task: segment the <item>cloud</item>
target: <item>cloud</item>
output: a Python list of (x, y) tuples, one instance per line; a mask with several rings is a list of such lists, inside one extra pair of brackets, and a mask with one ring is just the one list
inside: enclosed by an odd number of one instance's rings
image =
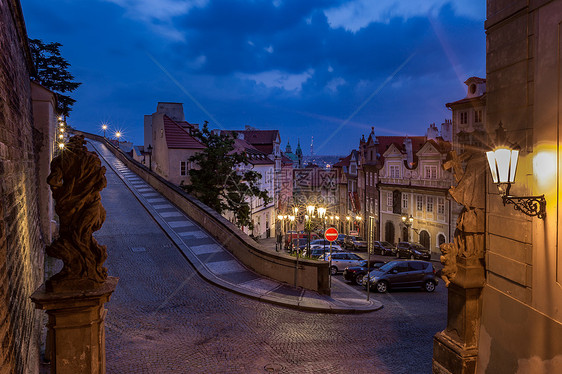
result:
[(173, 41), (180, 41), (185, 39), (182, 30), (176, 28), (173, 23), (173, 18), (188, 14), (194, 8), (201, 8), (207, 6), (210, 0), (104, 0), (117, 5), (125, 9), (126, 16), (146, 23), (157, 33)]
[(314, 72), (313, 70), (306, 71), (299, 74), (292, 74), (276, 70), (263, 72), (255, 74), (237, 74), (240, 79), (250, 80), (263, 85), (269, 88), (281, 88), (287, 91), (292, 91), (297, 92), (301, 90), (304, 83), (313, 76)]
[(405, 20), (419, 16), (436, 16), (443, 7), (448, 5), (452, 7), (456, 15), (463, 17), (468, 17), (474, 19), (480, 19), (483, 13), (484, 2), (479, 1), (453, 0), (418, 0), (414, 1), (394, 0), (383, 0), (379, 1), (367, 0), (354, 0), (324, 11), (329, 23), (332, 28), (343, 28), (348, 31), (355, 32), (370, 25), (372, 23), (388, 23), (390, 19), (398, 18)]

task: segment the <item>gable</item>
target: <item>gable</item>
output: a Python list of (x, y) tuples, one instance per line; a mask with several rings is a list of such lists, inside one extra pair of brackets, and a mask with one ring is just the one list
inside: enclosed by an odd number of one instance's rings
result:
[(390, 144), (387, 150), (384, 152), (383, 157), (386, 158), (401, 158), (403, 157), (403, 153), (399, 150), (395, 144)]

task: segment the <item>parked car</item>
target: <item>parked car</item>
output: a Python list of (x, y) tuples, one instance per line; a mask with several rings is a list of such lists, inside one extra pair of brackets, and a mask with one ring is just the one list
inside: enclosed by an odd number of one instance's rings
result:
[(377, 260), (369, 262), (365, 260), (358, 266), (351, 266), (344, 269), (343, 274), (344, 279), (350, 282), (354, 283), (358, 285), (362, 285), (363, 277), (369, 272), (380, 267), (386, 263), (380, 260)]
[[(316, 248), (311, 248), (311, 253), (310, 258), (315, 259), (319, 259), (325, 255), (326, 254), (323, 248), (321, 247), (314, 247)], [(303, 256), (307, 256), (307, 250), (306, 248), (303, 252)]]
[(399, 242), (397, 246), (396, 257), (399, 258), (405, 258), (426, 260), (430, 260), (431, 256), (429, 250), (424, 247), (419, 243), (405, 242)]
[(338, 234), (338, 238), (333, 242), (337, 242), (337, 244), (343, 247), (344, 240), (346, 236), (345, 234)]
[(343, 246), (345, 249), (358, 250), (366, 250), (367, 248), (367, 241), (366, 241), (361, 237), (357, 236), (353, 236), (347, 235), (344, 240), (344, 242)]
[(374, 253), (386, 256), (395, 256), (396, 254), (396, 247), (392, 244), (388, 242), (384, 241), (374, 241), (373, 246)]
[[(352, 266), (359, 266), (365, 260), (355, 253), (343, 252), (336, 253), (332, 253), (331, 258), (331, 262), (330, 273), (335, 276), (338, 272), (342, 272), (346, 268)], [(325, 261), (330, 261), (330, 255), (328, 252), (322, 259)]]
[[(308, 242), (308, 233), (301, 233), (291, 232), (285, 235), (285, 242), (284, 244), (286, 249), (290, 248), (290, 243), (292, 242), (294, 247), (297, 239), (300, 247), (303, 243)], [(310, 237), (310, 241), (319, 239), (319, 236), (315, 233), (311, 233)]]
[[(328, 252), (330, 247), (330, 243), (328, 240), (324, 239), (317, 239), (310, 242), (310, 247), (325, 247)], [(339, 245), (335, 244), (331, 244), (334, 251), (335, 250), (341, 251), (342, 249)], [(300, 244), (299, 248), (304, 249), (308, 248), (308, 242), (306, 241), (301, 245)]]
[(380, 268), (373, 270), (363, 278), (363, 285), (366, 289), (369, 281), (370, 287), (378, 292), (383, 293), (390, 289), (407, 288), (422, 288), (429, 292), (433, 292), (438, 283), (438, 279), (434, 267), (430, 262), (414, 260), (395, 260), (382, 265)]

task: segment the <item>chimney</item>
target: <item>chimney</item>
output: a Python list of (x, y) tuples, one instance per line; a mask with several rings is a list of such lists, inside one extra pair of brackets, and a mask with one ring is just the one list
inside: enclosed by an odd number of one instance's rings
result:
[(406, 151), (407, 157), (407, 162), (409, 166), (413, 165), (413, 155), (412, 142), (411, 138), (405, 138), (403, 143)]

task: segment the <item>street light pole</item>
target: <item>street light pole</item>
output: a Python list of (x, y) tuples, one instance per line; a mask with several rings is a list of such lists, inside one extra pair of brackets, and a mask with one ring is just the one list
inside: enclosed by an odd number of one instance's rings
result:
[(152, 166), (151, 161), (152, 151), (153, 149), (151, 145), (149, 143), (149, 147), (148, 145), (147, 149), (149, 157), (149, 170), (152, 171)]
[[(326, 208), (324, 207), (320, 207), (316, 210), (318, 210), (318, 215), (321, 220), (322, 220), (323, 224), (323, 230), (325, 233), (325, 222)], [(325, 240), (327, 239), (324, 239), (323, 244), (323, 253), (325, 256)]]
[(412, 215), (403, 214), (401, 217), (402, 221), (403, 222), (407, 229), (406, 234), (407, 232), (407, 237), (405, 241), (409, 242), (410, 240), (409, 231), (410, 233), (410, 227), (412, 226), (414, 219)]

